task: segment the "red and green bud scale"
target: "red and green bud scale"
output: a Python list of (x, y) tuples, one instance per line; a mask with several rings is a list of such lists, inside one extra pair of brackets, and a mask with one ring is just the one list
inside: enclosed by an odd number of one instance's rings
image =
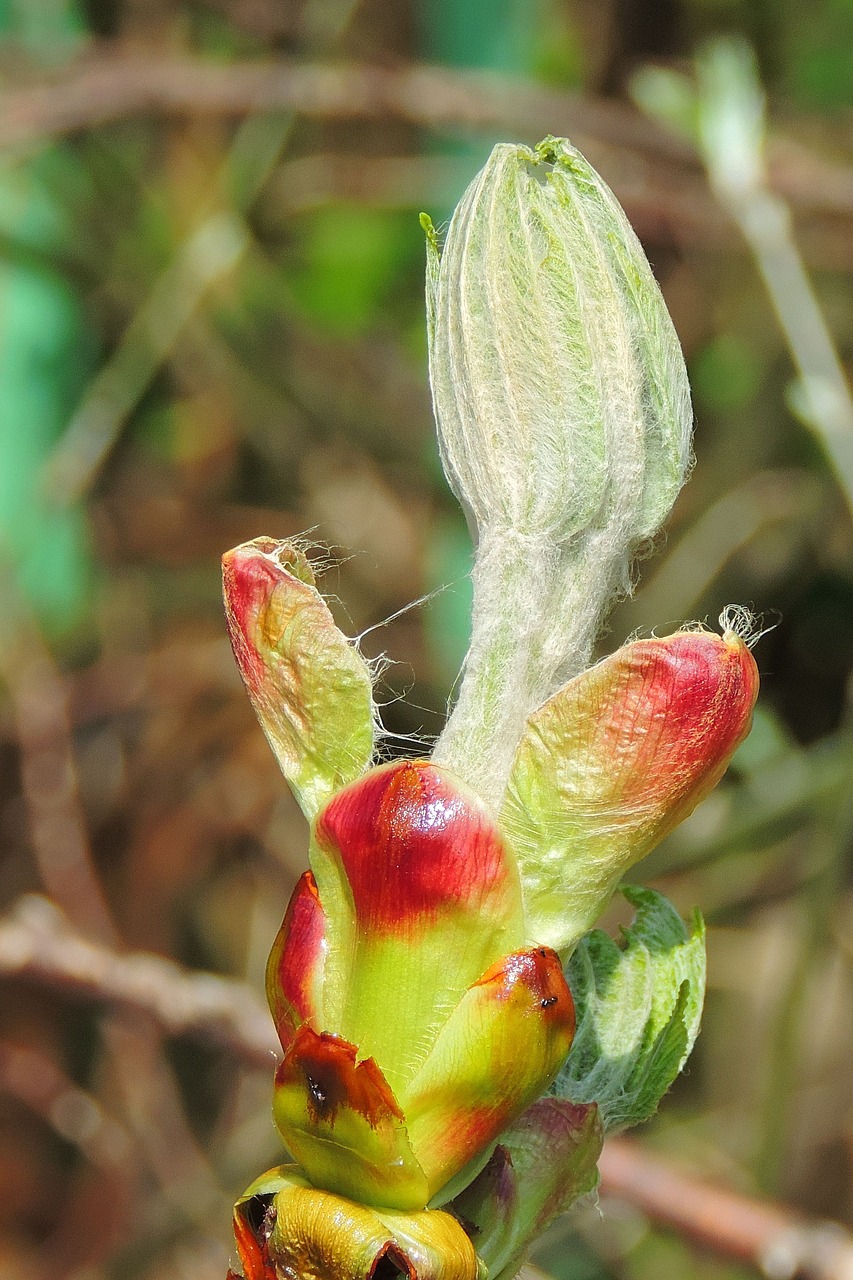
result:
[[(405, 1251), (383, 1234), (401, 1212), (417, 1237), (422, 1221), (455, 1235), (454, 1219), (431, 1208), (474, 1179), (503, 1132), (545, 1092), (570, 1051), (575, 1012), (560, 962), (595, 919), (628, 865), (645, 855), (713, 787), (749, 726), (758, 678), (750, 651), (737, 636), (693, 631), (630, 644), (569, 682), (530, 718), (514, 759), (503, 805), (495, 817), (458, 777), (426, 760), (403, 760), (373, 768), (333, 793), (312, 819), (310, 864), (295, 889), (268, 961), (267, 993), (284, 1055), (275, 1076), (273, 1115), (296, 1165), (279, 1170), (276, 1229), (266, 1244), (274, 1274), (286, 1215), (314, 1212), (310, 1188), (346, 1203), (348, 1214), (369, 1213), (371, 1249)], [(226, 556), (226, 600), (235, 653), (254, 705), (271, 740), (281, 740), (294, 718), (315, 732), (316, 703), (301, 699), (302, 636), (312, 634), (302, 615), (325, 609), (311, 584), (293, 574), (294, 548), (261, 539)], [(347, 700), (352, 648), (336, 669), (326, 653), (326, 701)], [(238, 1209), (238, 1244), (247, 1280), (268, 1274), (261, 1267)], [(289, 704), (276, 723), (276, 692), (287, 685)]]
[[(369, 665), (335, 624), (303, 551), (263, 537), (228, 552), (223, 561), (226, 614), (236, 660), (262, 727), (310, 826), (309, 864), (291, 897), (267, 967), (267, 994), (282, 1050), (273, 1090), (274, 1120), (293, 1161), (267, 1173), (250, 1187), (235, 1209), (236, 1242), (245, 1280), (371, 1280), (399, 1273), (417, 1280), (504, 1280), (518, 1264), (529, 1234), (566, 1206), (581, 1145), (595, 1157), (602, 1137), (595, 1104), (544, 1096), (567, 1060), (575, 1031), (575, 1007), (563, 968), (633, 863), (644, 857), (716, 784), (749, 727), (759, 679), (750, 651), (738, 634), (692, 630), (630, 643), (596, 665), (586, 666), (589, 644), (633, 547), (662, 521), (689, 461), (689, 399), (677, 340), (642, 252), (605, 185), (568, 144), (551, 139), (537, 151), (498, 147), (451, 223), (444, 259), (431, 232), (430, 338), (436, 411), (452, 482), (482, 538), (475, 578), (474, 637), (456, 709), (433, 758), (375, 763), (376, 716)], [(523, 302), (525, 272), (539, 271), (542, 308), (525, 310), (523, 352), (529, 365), (541, 330), (544, 384), (503, 409), (516, 327), (502, 305)], [(604, 303), (570, 353), (570, 384), (587, 388), (577, 413), (554, 350), (554, 335), (586, 324), (597, 289)], [(484, 291), (475, 321), (457, 333), (452, 316), (469, 314), (457, 290)], [(489, 262), (508, 274), (506, 291), (489, 292), (482, 273)], [(564, 439), (555, 447), (553, 404), (565, 408)], [(627, 363), (616, 406), (613, 360), (621, 352)], [(562, 277), (576, 259), (584, 262), (572, 287)], [(549, 168), (544, 187), (529, 171), (539, 163)], [(536, 236), (552, 244), (551, 256), (535, 252)], [(596, 488), (583, 490), (591, 458)], [(535, 235), (518, 233), (528, 211)], [(481, 387), (500, 365), (499, 386)]]

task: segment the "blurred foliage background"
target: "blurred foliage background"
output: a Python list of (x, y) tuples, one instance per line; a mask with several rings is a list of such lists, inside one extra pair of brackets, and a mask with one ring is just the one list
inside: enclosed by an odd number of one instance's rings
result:
[[(793, 234), (842, 362), (853, 353), (853, 2), (846, 0), (315, 0), (1, 0), (0, 8), (0, 881), (5, 911), (27, 894), (47, 894), (81, 935), (260, 985), (266, 954), (305, 856), (306, 831), (250, 711), (228, 649), (219, 595), (218, 556), (238, 541), (310, 531), (328, 565), (324, 582), (342, 627), (390, 660), (381, 691), (392, 749), (416, 753), (437, 731), (466, 643), (469, 541), (436, 459), (426, 375), (420, 208), (443, 220), (494, 140), (565, 133), (587, 153), (623, 201), (651, 257), (686, 350), (696, 401), (696, 469), (634, 597), (617, 608), (604, 647), (747, 601), (774, 627), (756, 649), (765, 684), (754, 730), (722, 787), (637, 875), (709, 919), (710, 986), (703, 1034), (686, 1073), (643, 1141), (745, 1192), (766, 1194), (853, 1226), (853, 809), (853, 739), (848, 692), (853, 655), (853, 532), (850, 499), (803, 408), (794, 360), (750, 250), (709, 185), (691, 141), (643, 116), (631, 101), (637, 73), (648, 66), (687, 72), (704, 39), (727, 32), (752, 43), (769, 100), (769, 182), (792, 208)], [(252, 1177), (281, 1158), (268, 1110), (271, 1074), (188, 1037), (163, 1038), (152, 1023), (41, 983), (6, 976), (0, 990), (0, 1277), (224, 1278), (230, 1251), (230, 1203)], [(539, 1258), (561, 1280), (742, 1274), (653, 1227), (630, 1205), (611, 1202), (552, 1231)]]

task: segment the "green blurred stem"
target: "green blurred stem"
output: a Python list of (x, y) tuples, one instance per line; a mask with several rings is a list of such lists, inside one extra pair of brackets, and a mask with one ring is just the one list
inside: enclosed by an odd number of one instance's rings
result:
[(86, 494), (117, 440), (125, 422), (217, 282), (238, 266), (251, 244), (251, 234), (243, 216), (265, 185), (292, 130), (293, 116), (283, 117), (251, 117), (240, 127), (215, 184), (215, 191), (233, 207), (209, 213), (179, 247), (130, 321), (112, 355), (95, 376), (45, 468), (45, 486), (55, 501), (70, 503)]
[[(770, 190), (765, 159), (765, 101), (752, 51), (743, 43), (722, 40), (708, 45), (697, 60), (699, 91), (699, 137), (712, 186), (745, 237), (767, 289), (799, 375), (792, 404), (817, 437), (835, 473), (853, 515), (853, 400), (836, 349), (797, 248), (789, 207)], [(770, 1071), (764, 1105), (763, 1142), (757, 1157), (757, 1173), (764, 1190), (775, 1191), (782, 1171), (808, 1016), (807, 1002), (818, 966), (824, 963), (831, 919), (853, 833), (853, 791), (847, 787), (834, 814), (816, 822), (817, 838), (825, 845), (824, 867), (812, 883), (805, 906), (798, 957), (778, 1012), (770, 1047)]]
[(756, 1159), (756, 1172), (761, 1189), (769, 1194), (778, 1193), (785, 1164), (791, 1117), (796, 1112), (795, 1096), (804, 1054), (808, 1044), (809, 1012), (808, 998), (813, 991), (816, 974), (826, 963), (833, 916), (846, 872), (848, 854), (853, 842), (853, 791), (848, 786), (835, 810), (816, 819), (814, 839), (823, 845), (825, 855), (822, 868), (809, 887), (803, 909), (797, 959), (781, 1001), (769, 1044), (769, 1075), (764, 1099), (761, 1129), (763, 1140)]
[(161, 363), (172, 351), (182, 331), (198, 309), (210, 287), (239, 261), (247, 246), (247, 235), (241, 219), (226, 213), (218, 213), (204, 221), (188, 239), (158, 280), (132, 319), (114, 353), (95, 376), (46, 468), (45, 479), (51, 496), (66, 504), (83, 496), (108, 455), (123, 424), (145, 392)]
[(837, 475), (849, 507), (853, 514), (853, 400), (829, 330), (814, 293), (794, 238), (790, 211), (780, 198), (764, 190), (750, 195), (747, 200), (729, 203), (729, 207), (749, 244), (767, 289), (799, 374), (800, 382), (794, 393), (794, 406), (818, 438)]
[(792, 406), (815, 434), (836, 474), (849, 508), (853, 514), (853, 396), (796, 243), (788, 204), (770, 190), (764, 151), (766, 136), (765, 102), (752, 51), (741, 42), (721, 40), (709, 44), (697, 60), (699, 87), (699, 138), (712, 186), (747, 241), (769, 295), (799, 375), (792, 397)]
[[(44, 479), (52, 499), (68, 505), (88, 491), (120, 435), (125, 422), (217, 282), (238, 267), (253, 243), (246, 215), (263, 190), (291, 136), (296, 114), (250, 115), (239, 128), (223, 165), (213, 182), (211, 204), (220, 206), (209, 212), (176, 251), (127, 326), (112, 355), (92, 381), (63, 436), (46, 465)], [(310, 34), (334, 43), (345, 30), (357, 5), (357, 0), (338, 0), (320, 23), (322, 5), (313, 0), (305, 14)]]

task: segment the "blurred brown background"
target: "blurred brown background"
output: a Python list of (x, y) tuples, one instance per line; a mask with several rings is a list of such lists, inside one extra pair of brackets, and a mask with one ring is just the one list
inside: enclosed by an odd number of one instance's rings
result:
[[(642, 1140), (687, 1167), (853, 1226), (853, 892), (851, 882), (853, 555), (849, 453), (853, 422), (826, 351), (853, 352), (853, 2), (845, 0), (412, 0), (1, 0), (0, 16), (0, 856), (4, 918), (0, 938), (0, 1278), (220, 1280), (229, 1265), (231, 1202), (249, 1180), (282, 1157), (268, 1111), (272, 1066), (263, 1026), (244, 1008), (255, 1050), (240, 1053), (222, 1028), (201, 1037), (193, 1023), (230, 991), (195, 985), (186, 1009), (179, 970), (111, 965), (108, 953), (148, 952), (260, 988), (266, 954), (305, 856), (306, 832), (243, 694), (228, 647), (219, 595), (218, 556), (243, 539), (309, 530), (329, 565), (323, 582), (341, 626), (390, 661), (381, 685), (385, 723), (400, 751), (416, 752), (435, 735), (466, 644), (468, 537), (436, 461), (426, 376), (420, 208), (442, 221), (495, 140), (568, 134), (611, 183), (646, 245), (684, 344), (695, 393), (697, 466), (634, 599), (617, 609), (605, 646), (743, 601), (777, 625), (756, 650), (765, 683), (754, 732), (721, 788), (638, 874), (709, 918), (710, 987), (703, 1033), (689, 1068)], [(761, 276), (762, 236), (749, 248), (736, 222), (746, 206), (713, 194), (694, 143), (631, 105), (641, 68), (686, 72), (706, 37), (735, 33), (752, 43), (769, 100), (768, 183), (794, 220), (771, 262), (781, 269), (781, 324)], [(653, 1226), (635, 1207), (611, 1200), (554, 1234), (540, 1258), (562, 1280), (748, 1274)], [(827, 375), (805, 408), (798, 365)], [(807, 307), (796, 292), (792, 262), (808, 269)], [(382, 621), (446, 582), (430, 602)], [(685, 81), (655, 79), (657, 98)]]

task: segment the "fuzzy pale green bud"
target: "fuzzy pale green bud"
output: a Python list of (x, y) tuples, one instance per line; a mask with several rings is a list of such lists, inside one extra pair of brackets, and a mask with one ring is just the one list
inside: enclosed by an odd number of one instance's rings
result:
[(587, 662), (606, 608), (618, 592), (628, 590), (631, 558), (667, 516), (689, 469), (691, 414), (688, 381), (678, 340), (645, 254), (615, 197), (585, 159), (565, 140), (548, 138), (536, 148), (500, 144), (460, 200), (442, 248), (427, 218), (428, 307), (431, 383), (442, 458), (450, 484), (465, 509), (478, 546), (471, 644), (458, 701), (437, 749), (437, 758), (464, 773), (493, 804), (499, 803), (512, 753), (527, 715)]
[(691, 423), (689, 390), (678, 340), (644, 252), (615, 197), (584, 158), (564, 140), (548, 139), (535, 150), (507, 144), (495, 147), (486, 166), (468, 188), (455, 212), (442, 253), (430, 236), (430, 373), (442, 455), (451, 485), (479, 529), (495, 524), (560, 542), (609, 519), (618, 500), (626, 532), (636, 542), (655, 533), (683, 483)]

